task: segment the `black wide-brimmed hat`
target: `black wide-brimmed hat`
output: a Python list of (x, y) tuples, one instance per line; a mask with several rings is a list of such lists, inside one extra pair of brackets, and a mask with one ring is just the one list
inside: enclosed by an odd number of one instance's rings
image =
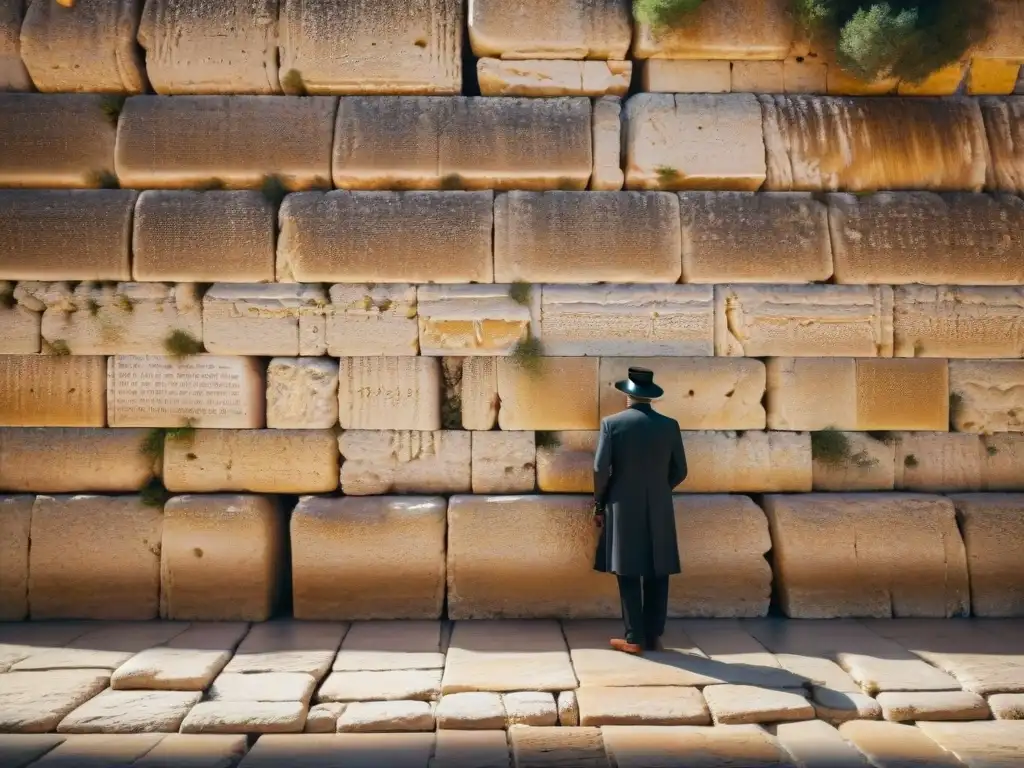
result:
[(623, 393), (637, 398), (653, 400), (659, 398), (664, 394), (664, 390), (653, 382), (654, 374), (650, 369), (635, 367), (629, 367), (628, 372), (628, 379), (614, 383), (615, 388)]

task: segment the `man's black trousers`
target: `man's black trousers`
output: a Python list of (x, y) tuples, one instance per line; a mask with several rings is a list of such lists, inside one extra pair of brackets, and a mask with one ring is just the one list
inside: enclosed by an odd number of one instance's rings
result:
[(667, 617), (669, 582), (669, 576), (647, 577), (617, 576), (627, 641), (649, 648), (663, 634)]

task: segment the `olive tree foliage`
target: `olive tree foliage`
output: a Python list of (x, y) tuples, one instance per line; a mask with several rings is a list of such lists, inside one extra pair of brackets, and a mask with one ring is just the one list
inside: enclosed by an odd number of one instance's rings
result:
[[(634, 0), (633, 4), (634, 16), (639, 21), (658, 28), (671, 27), (683, 23), (687, 15), (701, 6), (704, 0)], [(716, 0), (708, 0), (713, 3)]]

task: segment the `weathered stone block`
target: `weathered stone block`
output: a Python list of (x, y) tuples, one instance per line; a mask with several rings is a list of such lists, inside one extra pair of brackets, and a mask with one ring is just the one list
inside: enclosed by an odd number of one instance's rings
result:
[(799, 358), (770, 358), (767, 364), (768, 428), (784, 430), (823, 430), (829, 428), (860, 431), (881, 430), (947, 430), (949, 426), (949, 378), (946, 361), (941, 359)]
[(324, 358), (275, 358), (270, 361), (267, 371), (267, 408), (266, 415), (267, 427), (273, 429), (328, 429), (338, 424), (338, 361)]
[(260, 193), (253, 191), (178, 191), (146, 190), (139, 195), (133, 218), (132, 251), (132, 275), (135, 280), (213, 283), (261, 283), (274, 281), (275, 206)]
[(439, 729), (446, 732), (463, 731), (487, 731), (505, 728), (505, 710), (501, 695), (497, 693), (487, 692), (465, 691), (442, 696), (436, 707), (436, 716)]
[(331, 143), (336, 99), (327, 97), (181, 96), (175, 98), (140, 96), (128, 98), (121, 113), (115, 157), (116, 171), (123, 186), (141, 188), (193, 188), (219, 182), (229, 188), (259, 189), (266, 176), (278, 176), (287, 189), (294, 190), (329, 185)]
[(528, 96), (532, 97), (583, 96), (598, 97), (608, 95), (624, 96), (629, 88), (632, 72), (632, 61), (560, 61), (538, 60), (508, 61), (490, 58), (480, 58), (477, 63), (477, 76), (482, 95), (488, 97)]
[(815, 717), (813, 705), (807, 700), (805, 693), (791, 690), (777, 690), (752, 686), (727, 684), (706, 686), (703, 691), (716, 726), (811, 720)]
[[(0, 190), (0, 207), (6, 214), (0, 218), (0, 278), (13, 280), (127, 280), (131, 278), (130, 266), (132, 210), (138, 193), (123, 190), (75, 191), (52, 190), (40, 191)], [(9, 183), (0, 178), (0, 184)]]
[(89, 94), (52, 95), (0, 93), (0, 133), (5, 137), (0, 152), (0, 185), (5, 187), (50, 189), (100, 186), (102, 175), (111, 173), (114, 167), (116, 123), (107, 116), (104, 106), (108, 97)]
[[(599, 426), (598, 405), (598, 358), (568, 357), (559, 358), (545, 357), (538, 360), (536, 371), (507, 358), (498, 358), (495, 381), (497, 398), (500, 405), (498, 412), (498, 424), (502, 430), (562, 430), (595, 429)], [(468, 397), (464, 389), (464, 407), (467, 400), (488, 400), (486, 394), (471, 393)], [(470, 381), (470, 386), (480, 386), (482, 381)], [(464, 373), (463, 385), (468, 385)]]
[(1024, 494), (990, 494), (965, 494), (952, 496), (966, 551), (967, 565), (970, 576), (971, 607), (974, 615), (989, 617), (1021, 616), (1024, 612), (1024, 578), (1017, 567), (1020, 542), (1024, 532)]
[(955, 757), (940, 746), (920, 728), (911, 725), (888, 722), (876, 722), (864, 720), (857, 720), (840, 725), (839, 729), (840, 735), (866, 756), (872, 765), (909, 761), (941, 768), (955, 768), (960, 763)]
[[(70, 7), (61, 7), (60, 3), (28, 3), (21, 31), (21, 56), (37, 89), (42, 92), (66, 93), (73, 92), (140, 93), (145, 91), (147, 84), (145, 66), (135, 41), (144, 0), (80, 0)], [(70, 51), (76, 52), (72, 58), (65, 54)]]
[[(31, 527), (31, 518), (34, 496), (22, 495), (18, 496), (0, 496), (0, 621), (23, 621), (28, 615), (29, 550)], [(0, 485), (7, 487), (1, 480)]]
[(416, 0), (412, 2), (363, 2), (340, 4), (326, 0), (286, 0), (280, 4), (280, 76), (285, 92), (349, 94), (459, 94), (462, 86), (462, 32), (465, 20), (463, 6), (458, 0)]
[(682, 429), (765, 429), (765, 412), (762, 403), (765, 390), (765, 367), (761, 361), (749, 359), (682, 358), (605, 358), (600, 359), (600, 414), (602, 418), (626, 409), (625, 395), (614, 388), (614, 383), (627, 377), (628, 367), (639, 366), (654, 370), (655, 379), (665, 391), (665, 396), (655, 405), (659, 411), (677, 420)]
[(951, 96), (957, 93), (962, 82), (968, 65), (962, 62), (956, 62), (937, 70), (918, 83), (902, 81), (897, 85), (897, 93), (901, 96)]
[(116, 691), (107, 689), (69, 713), (57, 726), (58, 733), (83, 734), (110, 733), (121, 734), (148, 732), (176, 732), (190, 709), (203, 698), (202, 691)]
[(580, 493), (593, 492), (593, 475), (594, 459), (599, 433), (595, 431), (565, 431), (561, 432), (542, 432), (537, 434), (537, 486), (540, 491), (550, 493)]
[(517, 281), (567, 283), (633, 282), (676, 283), (680, 274), (680, 234), (678, 226), (678, 201), (674, 195), (663, 193), (622, 192), (551, 192), (545, 193), (514, 192), (497, 196), (495, 203), (494, 265), (496, 282), (504, 283)]
[(112, 357), (107, 372), (107, 415), (111, 426), (179, 427), (186, 424), (194, 427), (243, 429), (261, 428), (264, 423), (266, 395), (262, 365), (257, 358), (199, 355), (177, 359), (169, 357), (120, 355)]
[(429, 703), (421, 701), (376, 701), (372, 702), (353, 702), (348, 704), (337, 722), (337, 733), (389, 733), (412, 732), (433, 732), (435, 727), (434, 716)]
[(985, 699), (977, 694), (965, 691), (924, 691), (920, 692), (879, 692), (877, 699), (882, 709), (885, 720), (897, 722), (948, 721), (979, 720), (988, 719), (991, 713)]
[(256, 625), (251, 628), (226, 667), (225, 672), (243, 674), (273, 672), (301, 672), (320, 680), (327, 674), (349, 629), (349, 624), (338, 622), (302, 622), (286, 619)]
[(750, 94), (637, 94), (628, 100), (626, 106), (625, 169), (626, 187), (632, 189), (715, 189), (755, 191), (765, 182), (765, 145), (761, 129), (761, 113), (756, 97)]
[(245, 673), (223, 672), (214, 680), (207, 693), (207, 699), (217, 701), (299, 701), (308, 704), (316, 687), (318, 681), (312, 676), (303, 672), (253, 672)]
[(982, 436), (981, 441), (984, 450), (982, 470), (984, 491), (1011, 491), (1024, 490), (1024, 432), (1005, 432)]
[[(1024, 129), (1020, 126), (1024, 118), (1024, 97), (1016, 96), (1002, 99), (988, 98), (980, 100), (987, 136), (989, 152), (989, 168), (986, 186), (988, 190), (1016, 193), (1024, 192)], [(1020, 58), (1024, 59), (1024, 53)]]
[(278, 356), (297, 355), (320, 355), (326, 353), (326, 316), (327, 296), (322, 287), (313, 285), (257, 285), (215, 284), (204, 294), (202, 317), (204, 345), (213, 354)]
[(422, 670), (352, 671), (333, 671), (324, 682), (317, 694), (317, 701), (341, 701), (348, 702), (371, 701), (413, 701), (432, 702), (439, 696), (442, 671), (438, 669)]
[(770, 61), (735, 61), (731, 63), (731, 92), (742, 93), (780, 94), (786, 92), (784, 82), (784, 62), (776, 60)]
[(935, 194), (920, 193), (881, 193), (865, 197), (830, 195), (828, 199), (830, 232), (832, 236), (836, 282), (861, 284), (1020, 285), (1024, 280), (1024, 200), (1008, 195)]
[(605, 97), (597, 98), (594, 103), (592, 123), (593, 166), (589, 189), (600, 191), (617, 191), (622, 189), (624, 182), (624, 176), (621, 166), (621, 99), (617, 97)]
[(530, 288), (527, 296), (523, 297), (516, 293), (518, 286), (502, 285), (468, 285), (446, 286), (422, 285), (417, 288), (417, 312), (420, 354), (431, 356), (457, 355), (462, 356), (482, 355), (508, 356), (518, 343), (532, 335), (539, 336), (540, 307), (541, 303), (540, 289)]
[(146, 0), (137, 39), (146, 53), (146, 68), (154, 90), (159, 94), (231, 93), (271, 94), (280, 92), (278, 65), (278, 2), (274, 0), (231, 0), (213, 5), (195, 0)]
[[(443, 652), (446, 648), (450, 633), (450, 626), (433, 620), (398, 622), (385, 620), (354, 623), (345, 637), (340, 650), (333, 660), (332, 668), (334, 672), (421, 670), (443, 670), (445, 661)], [(442, 639), (443, 627), (446, 636)]]
[(240, 733), (253, 734), (302, 733), (309, 705), (300, 702), (224, 701), (204, 701), (194, 706), (181, 724), (181, 733), (207, 734), (235, 734)]
[(446, 501), (442, 498), (420, 497), (330, 498), (303, 497), (293, 512), (291, 522), (293, 605), (296, 619), (434, 619), (440, 617), (445, 591)]
[(939, 747), (945, 751), (943, 756), (948, 760), (948, 765), (953, 765), (954, 755), (964, 764), (982, 765), (989, 761), (1014, 761), (1020, 752), (1021, 725), (1017, 723), (1003, 721), (997, 722), (952, 723), (938, 722), (925, 722), (920, 724), (919, 729)]
[(507, 728), (517, 725), (538, 726), (558, 726), (558, 713), (555, 698), (552, 692), (542, 691), (517, 691), (503, 693), (501, 697), (505, 712), (505, 722)]
[(715, 287), (715, 354), (722, 356), (768, 357), (773, 356), (836, 356), (891, 357), (893, 352), (893, 290), (887, 286), (841, 286), (825, 285), (791, 286), (783, 285), (765, 286), (724, 285)]
[(950, 419), (952, 428), (958, 431), (987, 434), (995, 432), (1024, 432), (1024, 405), (1019, 396), (1020, 389), (1024, 384), (1024, 361), (976, 360), (954, 360), (949, 362)]
[(791, 759), (776, 739), (763, 728), (755, 725), (727, 725), (710, 727), (696, 726), (604, 726), (600, 730), (606, 750), (618, 768), (643, 768), (656, 760), (670, 763), (681, 756), (699, 755), (711, 764), (737, 762), (742, 764), (766, 766), (790, 764)]
[(497, 423), (499, 405), (497, 375), (498, 359), (490, 357), (469, 357), (463, 359), (457, 402), (461, 412), (461, 424), (464, 429), (488, 431), (494, 429)]
[(0, 426), (101, 427), (106, 425), (106, 358), (100, 356), (0, 355)]
[(160, 581), (160, 556), (163, 510), (145, 505), (139, 496), (110, 497), (78, 495), (74, 496), (37, 496), (32, 511), (31, 537), (32, 545), (29, 567), (29, 605), (32, 619), (77, 619), (141, 620), (157, 618)]
[(909, 432), (899, 434), (895, 441), (895, 489), (900, 490), (930, 492), (983, 491), (985, 484), (985, 467), (988, 458), (981, 437), (975, 434), (943, 432)]
[(445, 493), (468, 492), (471, 485), (471, 433), (462, 431), (401, 431), (347, 430), (340, 435), (337, 441), (343, 460), (340, 477), (342, 491), (349, 496), (385, 495), (391, 493)]
[(788, 94), (798, 94), (819, 95), (827, 93), (828, 73), (829, 67), (826, 63), (802, 56), (786, 58), (783, 62), (783, 84), (784, 92)]
[(679, 194), (682, 226), (683, 278), (686, 283), (807, 283), (827, 281), (833, 270), (827, 206), (803, 193), (684, 192)]
[(8, 0), (0, 6), (0, 91), (33, 91), (33, 85), (20, 55), (20, 32), (25, 10), (23, 0)]
[(339, 104), (332, 160), (333, 185), (340, 189), (446, 189), (489, 190), (522, 189), (585, 189), (592, 169), (591, 104), (587, 97), (532, 98), (428, 97), (343, 97)]
[(895, 288), (895, 355), (902, 357), (1017, 358), (1024, 357), (1024, 288), (1016, 287), (932, 286), (906, 285)]
[(840, 440), (846, 440), (847, 449), (844, 456), (820, 455), (813, 457), (813, 487), (815, 491), (874, 491), (893, 490), (896, 486), (896, 452), (897, 434), (889, 432), (874, 432), (869, 434), (861, 432), (842, 432)]
[(661, 30), (638, 22), (635, 34), (634, 55), (639, 58), (692, 59), (769, 59), (784, 59), (794, 42), (795, 31), (793, 18), (786, 0), (750, 0), (741, 4), (730, 2), (701, 7), (688, 16), (685, 24)]
[(710, 286), (658, 285), (605, 285), (594, 286), (545, 285), (541, 293), (540, 333), (547, 355), (630, 356), (634, 355), (703, 356), (713, 354), (714, 328), (713, 292)]
[(408, 284), (339, 284), (330, 287), (330, 303), (327, 315), (327, 352), (334, 357), (383, 355), (388, 356), (416, 355), (419, 351), (419, 335), (417, 319), (417, 286)]
[(691, 725), (710, 725), (711, 718), (700, 690), (694, 687), (660, 686), (647, 686), (625, 687), (583, 687), (576, 693), (579, 711), (579, 726), (629, 725), (668, 726)]
[(987, 697), (987, 702), (991, 710), (992, 715), (998, 720), (1024, 720), (1024, 694), (995, 694)]
[[(867, 191), (886, 189), (981, 191), (986, 181), (987, 151), (982, 113), (975, 102), (961, 99), (859, 98), (764, 95), (759, 97), (764, 111), (764, 145), (767, 157), (766, 190), (834, 190)], [(894, 134), (906, 138), (893, 142)], [(836, 67), (829, 67), (831, 77)]]
[[(109, 680), (109, 672), (105, 670), (86, 669), (32, 672), (11, 672), (0, 677), (0, 725), (6, 733), (45, 733), (55, 730), (60, 721), (69, 713), (104, 690)], [(72, 761), (72, 765), (80, 765), (82, 761)], [(15, 765), (26, 765), (20, 762)]]
[(15, 297), (16, 287), (14, 282), (0, 281), (0, 326), (6, 330), (0, 340), (0, 354), (38, 354), (41, 348), (41, 313), (19, 302)]
[(534, 432), (521, 432), (480, 431), (472, 433), (472, 492), (477, 494), (518, 493), (530, 493), (535, 487), (537, 452)]
[(236, 647), (249, 630), (248, 622), (207, 622), (194, 624), (162, 645), (147, 648), (135, 654), (118, 666), (111, 677), (111, 687), (116, 690), (156, 690), (205, 691), (232, 657)]
[[(879, 493), (875, 494), (807, 494), (795, 496), (767, 496), (763, 505), (771, 526), (775, 573), (784, 611), (792, 618), (832, 618), (844, 616), (901, 617), (949, 617), (969, 614), (968, 577), (964, 546), (959, 536), (952, 501), (935, 495)], [(907, 571), (905, 564), (915, 563), (913, 571)]]
[(726, 60), (685, 60), (651, 59), (643, 62), (642, 79), (642, 91), (652, 93), (698, 93), (702, 94), (719, 93), (729, 93), (731, 89), (731, 63)]
[(440, 408), (441, 376), (439, 359), (430, 357), (347, 357), (339, 360), (339, 423), (343, 429), (387, 429), (432, 431), (441, 428)]

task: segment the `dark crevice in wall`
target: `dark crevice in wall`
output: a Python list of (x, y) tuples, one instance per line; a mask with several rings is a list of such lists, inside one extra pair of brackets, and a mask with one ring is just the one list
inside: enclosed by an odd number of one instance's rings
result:
[(462, 94), (466, 96), (481, 96), (477, 70), (477, 58), (472, 51), (469, 33), (469, 17), (468, 0), (463, 0), (463, 17), (466, 21), (462, 26), (462, 67), (463, 71)]

